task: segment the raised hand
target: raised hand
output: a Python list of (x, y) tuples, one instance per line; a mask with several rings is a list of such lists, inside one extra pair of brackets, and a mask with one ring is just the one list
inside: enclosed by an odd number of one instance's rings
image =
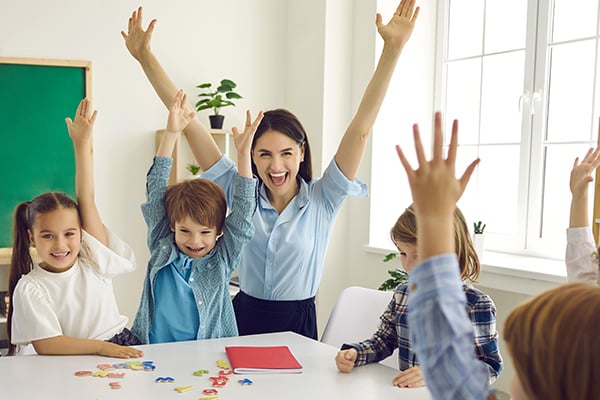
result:
[(121, 30), (121, 34), (125, 41), (126, 46), (130, 53), (136, 60), (140, 61), (141, 57), (143, 57), (145, 53), (150, 52), (150, 47), (151, 37), (157, 20), (153, 19), (149, 24), (145, 32), (142, 26), (143, 16), (142, 14), (143, 10), (141, 6), (137, 9), (138, 10), (133, 12), (128, 22), (128, 29), (127, 33)]
[(232, 130), (234, 143), (238, 154), (250, 154), (251, 146), (254, 135), (258, 126), (262, 120), (263, 116), (263, 112), (261, 111), (252, 123), (250, 110), (247, 110), (246, 115), (246, 121), (244, 131), (240, 132), (237, 127), (233, 127)]
[(195, 116), (195, 112), (191, 111), (186, 111), (187, 97), (185, 93), (180, 89), (177, 93), (172, 103), (169, 108), (169, 112), (167, 124), (166, 129), (167, 132), (181, 132)]
[(397, 45), (401, 47), (408, 41), (414, 29), (415, 23), (418, 17), (420, 10), (419, 6), (415, 8), (415, 0), (402, 0), (398, 6), (394, 14), (391, 18), (388, 24), (383, 24), (382, 17), (378, 12), (376, 19), (376, 25), (379, 33), (386, 44)]
[(70, 137), (75, 145), (84, 143), (88, 141), (91, 141), (93, 128), (97, 114), (97, 110), (92, 112), (92, 104), (86, 97), (80, 101), (75, 114), (74, 121), (70, 118), (65, 119)]
[(458, 121), (454, 119), (450, 144), (447, 157), (443, 156), (443, 138), (441, 113), (435, 112), (433, 154), (432, 160), (427, 161), (420, 137), (418, 124), (413, 125), (413, 130), (416, 152), (419, 165), (419, 169), (413, 169), (401, 149), (397, 144), (396, 149), (401, 162), (406, 171), (415, 204), (415, 209), (420, 213), (426, 213), (430, 215), (442, 213), (452, 216), (457, 202), (463, 193), (475, 167), (479, 163), (479, 159), (472, 162), (467, 168), (460, 179), (455, 179), (455, 165), (458, 142)]
[(597, 149), (590, 148), (580, 163), (579, 157), (575, 159), (570, 176), (570, 190), (573, 195), (584, 194), (589, 186), (589, 183), (593, 181), (592, 174), (600, 164), (600, 147), (596, 148)]
[(447, 157), (443, 156), (443, 139), (441, 113), (435, 113), (433, 152), (432, 160), (427, 162), (420, 137), (418, 125), (413, 126), (414, 139), (419, 168), (413, 170), (400, 147), (396, 146), (397, 153), (408, 177), (417, 218), (417, 253), (420, 261), (436, 255), (455, 252), (453, 219), (456, 203), (462, 195), (479, 159), (474, 160), (467, 168), (460, 179), (455, 178), (455, 165), (458, 142), (458, 121), (453, 122), (451, 139)]
[(255, 120), (252, 121), (250, 110), (247, 110), (246, 115), (246, 121), (244, 131), (240, 132), (236, 126), (232, 130), (234, 143), (235, 145), (238, 157), (238, 172), (240, 176), (252, 177), (251, 162), (251, 157), (250, 155), (252, 143), (256, 130), (263, 118), (263, 111), (259, 112)]

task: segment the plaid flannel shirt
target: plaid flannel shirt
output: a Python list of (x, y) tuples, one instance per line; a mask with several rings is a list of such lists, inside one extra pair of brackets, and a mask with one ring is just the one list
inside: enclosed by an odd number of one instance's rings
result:
[[(420, 364), (411, 346), (408, 322), (408, 282), (403, 282), (395, 289), (394, 294), (384, 313), (380, 317), (381, 321), (377, 330), (371, 338), (354, 344), (344, 344), (341, 349), (356, 348), (358, 355), (354, 366), (358, 366), (381, 361), (391, 355), (395, 349), (399, 348), (399, 370), (403, 371)], [(474, 350), (478, 359), (486, 364), (490, 383), (496, 379), (502, 369), (503, 362), (498, 347), (498, 334), (496, 330), (496, 308), (492, 299), (485, 293), (463, 282), (463, 289), (466, 295), (466, 311), (471, 321), (474, 331)]]

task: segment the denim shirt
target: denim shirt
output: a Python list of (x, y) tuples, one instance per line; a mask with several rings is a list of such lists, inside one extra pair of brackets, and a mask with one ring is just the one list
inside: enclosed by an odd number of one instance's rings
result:
[[(264, 184), (259, 184), (257, 206), (257, 210), (253, 217), (255, 235), (243, 253), (239, 268), (241, 290), (254, 297), (265, 300), (277, 301), (302, 300), (315, 296), (320, 284), (324, 267), (324, 262), (335, 218), (344, 201), (349, 195), (367, 197), (367, 186), (357, 179), (351, 181), (346, 178), (333, 159), (320, 178), (314, 178), (309, 183), (298, 177), (299, 191), (280, 214), (269, 202)], [(229, 203), (231, 199), (233, 178), (238, 174), (236, 166), (227, 156), (223, 156), (219, 161), (201, 175), (211, 180), (223, 187)]]
[[(229, 292), (229, 281), (232, 273), (238, 265), (243, 249), (253, 236), (254, 232), (252, 217), (256, 207), (256, 179), (242, 177), (238, 175), (235, 180), (235, 192), (231, 210), (224, 223), (223, 234), (218, 240), (215, 246), (206, 256), (193, 259), (190, 281), (196, 302), (200, 324), (197, 335), (197, 339), (237, 336), (238, 332)], [(166, 214), (164, 199), (172, 162), (171, 158), (155, 157), (147, 176), (147, 201), (141, 207), (148, 229), (147, 243), (150, 251), (150, 258), (147, 269), (140, 304), (131, 330), (138, 336), (143, 343), (149, 343), (150, 324), (153, 318), (154, 303), (161, 300), (154, 297), (154, 284), (159, 271), (173, 262), (178, 256), (178, 250)]]

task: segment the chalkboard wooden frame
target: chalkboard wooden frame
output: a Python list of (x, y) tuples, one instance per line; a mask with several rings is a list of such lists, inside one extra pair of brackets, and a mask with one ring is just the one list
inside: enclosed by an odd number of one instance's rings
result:
[(12, 232), (12, 212), (19, 202), (28, 200), (45, 191), (58, 190), (74, 195), (74, 159), (72, 145), (68, 135), (64, 118), (69, 117), (73, 118), (78, 102), (85, 97), (91, 98), (91, 61), (69, 60), (0, 57), (0, 155), (0, 168), (4, 188), (0, 192), (0, 264), (9, 264)]

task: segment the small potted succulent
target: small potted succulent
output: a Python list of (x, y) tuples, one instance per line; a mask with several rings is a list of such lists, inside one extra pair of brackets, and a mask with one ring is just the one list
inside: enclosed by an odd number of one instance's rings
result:
[(484, 243), (484, 232), (487, 225), (481, 221), (473, 222), (473, 244), (480, 259), (483, 255)]
[(193, 176), (197, 176), (199, 173), (201, 169), (199, 165), (195, 163), (191, 163), (187, 165), (186, 168)]
[(220, 114), (220, 109), (229, 106), (235, 106), (233, 99), (242, 99), (241, 95), (233, 90), (237, 87), (236, 83), (229, 79), (223, 79), (217, 88), (213, 90), (211, 83), (203, 83), (197, 86), (197, 88), (204, 90), (197, 96), (201, 98), (196, 104), (195, 107), (198, 112), (204, 110), (211, 109), (214, 114), (209, 115), (210, 125), (212, 129), (222, 129), (223, 126), (224, 116)]

